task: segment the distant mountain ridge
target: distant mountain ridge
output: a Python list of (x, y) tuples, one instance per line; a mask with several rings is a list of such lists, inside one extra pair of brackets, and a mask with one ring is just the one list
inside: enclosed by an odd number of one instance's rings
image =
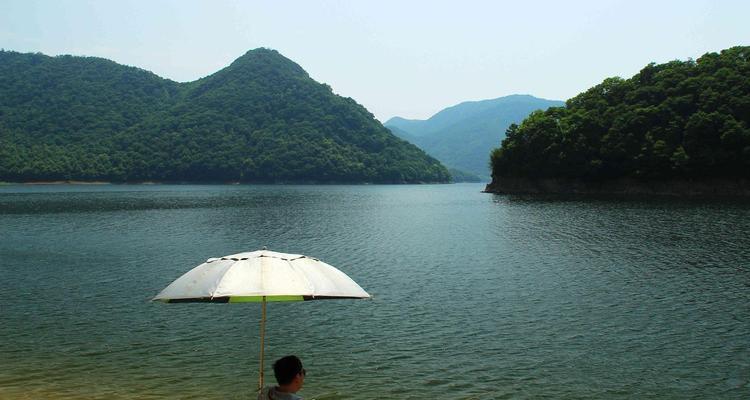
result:
[(497, 147), (504, 137), (504, 133), (512, 123), (519, 123), (533, 111), (564, 105), (563, 101), (541, 99), (530, 95), (511, 95), (494, 99), (478, 101), (467, 101), (442, 110), (426, 120), (411, 120), (398, 117), (391, 118), (383, 124), (396, 135), (415, 144), (448, 166), (473, 173), (487, 180), (490, 174), (489, 155), (492, 149)]
[(300, 66), (273, 50), (261, 48), (249, 51), (224, 69), (194, 82), (180, 83), (161, 78), (150, 72), (99, 58), (66, 56), (50, 57), (44, 55), (0, 51), (0, 181), (81, 180), (103, 180), (119, 182), (156, 181), (222, 182), (308, 182), (395, 183), (446, 182), (451, 178), (446, 168), (415, 146), (394, 136), (363, 107), (351, 99), (335, 95), (329, 86), (314, 81)]

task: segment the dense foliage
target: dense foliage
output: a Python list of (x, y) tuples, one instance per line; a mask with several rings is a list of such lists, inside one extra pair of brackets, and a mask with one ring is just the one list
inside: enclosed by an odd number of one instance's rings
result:
[(335, 95), (327, 85), (314, 82), (301, 67), (272, 50), (258, 49), (249, 52), (221, 71), (195, 82), (180, 84), (136, 68), (126, 67), (104, 59), (0, 52), (0, 181), (66, 180), (149, 181), (283, 182), (446, 182), (450, 177), (445, 167), (416, 147), (392, 135), (368, 111), (351, 99)]
[(545, 100), (528, 95), (512, 95), (494, 99), (464, 102), (442, 110), (426, 120), (411, 120), (395, 117), (386, 122), (385, 126), (398, 136), (416, 145), (448, 166), (476, 175), (485, 179), (489, 177), (490, 173), (487, 163), (487, 155), (502, 139), (507, 128), (513, 123), (519, 123), (533, 111), (563, 105), (562, 101)]
[(611, 78), (566, 102), (566, 106), (533, 113), (519, 125), (510, 126), (501, 147), (491, 153), (493, 177), (556, 178), (578, 178), (588, 180), (603, 180), (626, 177), (640, 179), (701, 178), (727, 177), (732, 178), (750, 177), (750, 47), (734, 47), (721, 52), (705, 54), (696, 61), (675, 61), (658, 65), (651, 63), (630, 79)]

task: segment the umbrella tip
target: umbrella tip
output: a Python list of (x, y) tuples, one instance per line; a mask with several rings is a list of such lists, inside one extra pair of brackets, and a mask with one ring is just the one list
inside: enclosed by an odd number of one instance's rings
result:
[(267, 250), (267, 246), (262, 246), (262, 250)]

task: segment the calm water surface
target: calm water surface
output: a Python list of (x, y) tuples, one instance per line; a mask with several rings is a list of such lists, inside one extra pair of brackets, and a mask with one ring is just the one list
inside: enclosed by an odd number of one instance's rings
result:
[(157, 304), (148, 300), (185, 271), (213, 257), (261, 248), (315, 256), (343, 270), (375, 297), (372, 301), (326, 301), (269, 305), (267, 360), (298, 353), (309, 372), (302, 394), (307, 398), (332, 399), (676, 398), (750, 398), (750, 206), (749, 202), (524, 198), (482, 194), (480, 185), (389, 186), (0, 186), (0, 399), (249, 399), (257, 382), (259, 305)]

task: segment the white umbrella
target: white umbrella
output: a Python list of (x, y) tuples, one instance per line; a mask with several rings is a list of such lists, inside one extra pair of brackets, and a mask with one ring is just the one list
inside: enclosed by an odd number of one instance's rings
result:
[(330, 299), (367, 299), (371, 296), (344, 273), (320, 260), (302, 255), (273, 252), (265, 250), (241, 253), (218, 258), (213, 258), (187, 272), (160, 292), (153, 300), (170, 303), (191, 302), (214, 302), (227, 303), (262, 302), (259, 388), (263, 387), (264, 371), (264, 343), (266, 312), (266, 301), (300, 301)]

